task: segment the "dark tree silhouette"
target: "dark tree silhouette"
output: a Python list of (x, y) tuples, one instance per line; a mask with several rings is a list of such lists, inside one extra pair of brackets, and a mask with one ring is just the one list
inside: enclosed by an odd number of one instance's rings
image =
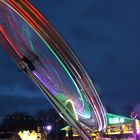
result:
[(18, 132), (20, 130), (31, 130), (36, 129), (37, 126), (36, 121), (33, 117), (25, 113), (20, 112), (16, 112), (18, 113), (15, 113), (11, 115), (7, 115), (3, 121), (2, 125), (1, 126), (4, 131), (10, 131), (14, 132), (12, 131), (16, 131)]
[(63, 139), (63, 138), (65, 134), (66, 133), (60, 130), (67, 125), (66, 123), (55, 110), (56, 109), (51, 108), (47, 110), (45, 110), (39, 111), (36, 116), (37, 118), (37, 122), (40, 123), (38, 124), (43, 126), (50, 125), (52, 126), (52, 130), (50, 134), (48, 136), (55, 140)]

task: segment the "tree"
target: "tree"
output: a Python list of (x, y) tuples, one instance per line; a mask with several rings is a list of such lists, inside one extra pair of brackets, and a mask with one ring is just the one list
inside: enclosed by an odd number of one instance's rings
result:
[(11, 115), (7, 115), (4, 119), (2, 125), (2, 126), (5, 131), (9, 131), (16, 132), (23, 130), (31, 130), (36, 129), (37, 125), (36, 124), (36, 120), (31, 116), (25, 113), (21, 112), (17, 112)]
[(36, 116), (37, 118), (38, 125), (39, 124), (42, 126), (51, 125), (52, 127), (52, 129), (51, 134), (50, 132), (48, 136), (56, 140), (60, 139), (64, 139), (63, 138), (65, 134), (65, 133), (60, 130), (67, 125), (66, 124), (66, 123), (60, 116), (56, 111), (55, 109), (51, 108), (47, 110), (45, 110), (39, 111)]

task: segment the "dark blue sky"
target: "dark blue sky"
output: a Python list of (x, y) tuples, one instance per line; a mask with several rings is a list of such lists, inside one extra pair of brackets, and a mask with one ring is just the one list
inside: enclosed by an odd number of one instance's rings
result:
[[(31, 0), (34, 4), (49, 20), (70, 45), (72, 49), (76, 52), (82, 63), (94, 81), (101, 95), (104, 104), (109, 104), (117, 113), (122, 112), (125, 106), (129, 105), (133, 105), (135, 106), (140, 103), (140, 32), (140, 7), (139, 9), (140, 1), (138, 0), (133, 1), (131, 0), (85, 0), (72, 0), (68, 1), (64, 0)], [(33, 112), (31, 111), (35, 110), (43, 109), (49, 104), (42, 94), (32, 83), (26, 76), (18, 71), (15, 65), (4, 50), (0, 48), (0, 95), (0, 114), (4, 114), (15, 110)]]

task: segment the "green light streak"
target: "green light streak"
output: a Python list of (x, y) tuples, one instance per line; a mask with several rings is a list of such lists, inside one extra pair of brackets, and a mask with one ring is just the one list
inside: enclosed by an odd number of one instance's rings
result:
[[(84, 103), (84, 108), (86, 104), (86, 108), (89, 112), (88, 113), (90, 114), (90, 110), (88, 105), (87, 104), (87, 103), (84, 99), (84, 98), (77, 85), (71, 74), (70, 74), (68, 70), (60, 59), (57, 55), (49, 45), (46, 41), (44, 43), (46, 44), (56, 58), (59, 62), (66, 72), (67, 74), (70, 78), (76, 87), (77, 91), (78, 89), (78, 93), (79, 93), (83, 103)], [(89, 117), (92, 115), (88, 115), (88, 117), (87, 116), (86, 114), (86, 116), (84, 115), (85, 116), (83, 117), (89, 118), (91, 118)], [(43, 38), (43, 40), (44, 40), (44, 39)]]
[[(90, 114), (90, 111), (89, 107), (87, 103), (84, 99), (84, 98), (77, 85), (75, 81), (70, 73), (66, 67), (55, 52), (53, 50), (50, 46), (38, 32), (24, 19), (14, 8), (5, 2), (6, 1), (0, 0), (7, 5), (9, 7), (18, 15), (24, 20), (22, 21), (26, 21), (24, 22), (28, 24), (26, 25), (30, 25), (28, 26), (32, 28), (30, 29), (34, 29), (33, 30), (41, 39), (48, 47), (53, 54), (64, 69), (67, 74), (70, 78), (74, 84), (82, 100), (84, 104), (84, 108), (85, 107), (85, 103), (86, 103), (86, 107), (88, 107), (85, 109), (89, 110), (88, 114), (89, 113)], [(90, 115), (88, 115), (90, 116), (92, 115)]]
[(71, 74), (69, 72), (65, 65), (63, 63), (58, 56), (53, 50), (50, 46), (38, 32), (25, 20), (24, 20), (34, 31), (43, 41), (47, 46), (56, 58), (63, 68), (74, 84), (80, 96), (80, 99), (81, 97), (83, 104), (84, 102), (84, 108), (86, 105), (86, 110), (89, 110), (85, 112), (88, 112), (89, 115), (86, 114), (86, 117), (84, 114), (83, 117), (88, 118), (90, 118), (91, 115), (89, 107), (87, 103), (84, 99), (84, 98), (77, 85)]

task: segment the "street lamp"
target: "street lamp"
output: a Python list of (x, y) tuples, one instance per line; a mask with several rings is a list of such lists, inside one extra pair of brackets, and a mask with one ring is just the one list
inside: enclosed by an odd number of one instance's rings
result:
[(51, 136), (49, 139), (48, 134), (51, 132), (52, 128), (52, 126), (51, 125), (47, 125), (43, 127), (46, 135), (48, 138), (48, 139), (52, 140), (51, 139)]
[(50, 132), (52, 130), (52, 126), (50, 125), (48, 125), (44, 127), (45, 131)]

